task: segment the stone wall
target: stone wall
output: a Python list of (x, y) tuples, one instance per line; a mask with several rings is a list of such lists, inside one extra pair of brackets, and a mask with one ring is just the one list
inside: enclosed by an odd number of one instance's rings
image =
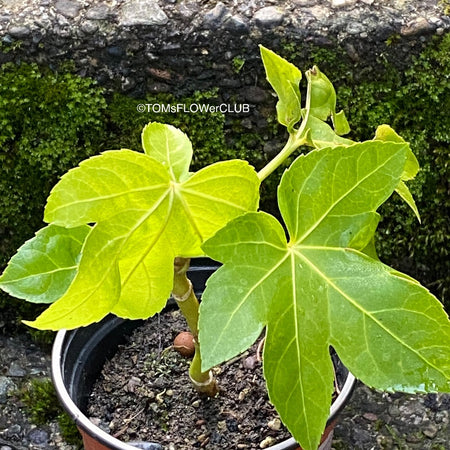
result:
[(289, 49), (299, 57), (314, 46), (330, 48), (341, 47), (354, 66), (376, 70), (376, 62), (381, 55), (400, 65), (406, 62), (410, 54), (418, 51), (430, 35), (446, 33), (450, 27), (450, 20), (437, 0), (408, 1), (404, 0), (247, 0), (0, 0), (0, 63), (7, 61), (33, 61), (56, 67), (60, 61), (74, 60), (78, 73), (94, 77), (105, 87), (139, 96), (149, 92), (166, 92), (187, 93), (219, 86), (223, 99), (231, 95), (243, 102), (260, 103), (267, 97), (267, 89), (259, 57), (258, 44), (263, 44), (276, 51)]

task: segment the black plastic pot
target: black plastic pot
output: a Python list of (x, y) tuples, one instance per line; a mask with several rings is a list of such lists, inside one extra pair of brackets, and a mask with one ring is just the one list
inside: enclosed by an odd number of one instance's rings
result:
[[(126, 342), (127, 336), (136, 328), (141, 325), (144, 321), (133, 321), (121, 319), (113, 316), (109, 316), (100, 322), (86, 327), (74, 330), (58, 332), (54, 343), (52, 355), (52, 377), (59, 398), (63, 406), (75, 422), (83, 437), (85, 450), (132, 450), (138, 448), (146, 450), (158, 450), (163, 448), (158, 444), (147, 442), (125, 443), (111, 436), (93, 424), (85, 414), (89, 396), (93, 386), (103, 367), (104, 363), (114, 355), (119, 345)], [(337, 366), (338, 382), (341, 378), (341, 393), (331, 407), (327, 428), (324, 433), (320, 450), (325, 450), (331, 448), (332, 432), (338, 413), (347, 401), (351, 393), (355, 380), (353, 376), (338, 362)], [(196, 294), (201, 295), (207, 278), (218, 266), (213, 264), (208, 260), (200, 260), (200, 264), (191, 268), (189, 274), (194, 286), (201, 290)], [(272, 446), (269, 450), (280, 450), (299, 449), (298, 443), (293, 438)]]

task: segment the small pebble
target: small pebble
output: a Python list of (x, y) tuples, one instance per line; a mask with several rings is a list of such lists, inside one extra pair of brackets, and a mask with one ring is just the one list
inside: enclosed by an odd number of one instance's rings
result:
[(0, 376), (0, 404), (2, 403), (6, 403), (7, 400), (9, 396), (17, 387), (15, 383), (8, 377)]
[(254, 356), (250, 356), (246, 358), (245, 359), (243, 362), (243, 367), (246, 369), (252, 370), (256, 367), (257, 361), (256, 357)]
[(11, 438), (19, 436), (22, 430), (21, 426), (18, 424), (14, 424), (9, 427), (2, 432), (3, 435), (9, 438)]
[(436, 436), (438, 432), (438, 428), (434, 425), (432, 424), (430, 424), (422, 431), (425, 436), (431, 439), (432, 439)]
[(94, 425), (98, 427), (101, 423), (101, 419), (96, 417), (89, 417), (89, 419)]
[(264, 440), (260, 442), (259, 447), (263, 449), (267, 448), (273, 445), (276, 441), (276, 439), (270, 436), (269, 436), (264, 439)]
[(243, 401), (249, 392), (251, 390), (248, 388), (243, 389), (241, 392), (240, 392), (238, 397), (239, 401)]
[(193, 402), (192, 405), (195, 408), (199, 408), (201, 404), (201, 401), (199, 400), (197, 400)]
[(226, 421), (219, 421), (217, 424), (217, 430), (221, 432), (225, 432), (227, 430)]
[(28, 437), (32, 443), (39, 446), (43, 446), (47, 444), (49, 440), (49, 433), (46, 431), (40, 428), (35, 428), (29, 432)]
[(274, 419), (268, 422), (268, 428), (272, 429), (270, 430), (279, 431), (281, 428), (281, 423), (280, 419), (276, 418), (274, 418)]
[(133, 376), (132, 376), (125, 387), (125, 390), (132, 393), (135, 392), (136, 388), (137, 387), (142, 385), (142, 381), (140, 378)]
[(11, 376), (12, 377), (24, 377), (26, 374), (26, 369), (25, 371), (18, 362), (14, 361), (15, 362), (12, 362), (8, 370), (7, 375)]

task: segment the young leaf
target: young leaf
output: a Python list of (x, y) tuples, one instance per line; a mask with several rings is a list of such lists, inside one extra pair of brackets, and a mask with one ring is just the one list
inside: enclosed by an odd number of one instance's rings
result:
[(328, 415), (332, 388), (332, 374), (328, 346), (332, 345), (355, 376), (374, 387), (402, 391), (450, 390), (450, 326), (442, 307), (432, 295), (417, 283), (362, 253), (372, 241), (377, 218), (376, 210), (392, 193), (400, 181), (407, 157), (407, 146), (403, 143), (368, 142), (351, 146), (316, 150), (297, 159), (283, 176), (278, 192), (280, 209), (291, 239), (286, 242), (281, 225), (273, 218), (263, 213), (249, 213), (232, 221), (202, 246), (208, 255), (224, 263), (209, 281), (202, 297), (199, 340), (205, 370), (237, 354), (253, 341), (265, 324), (268, 329), (264, 354), (264, 370), (270, 398), (294, 438), (306, 449), (316, 449)]
[(275, 91), (279, 99), (276, 106), (278, 122), (287, 127), (290, 133), (294, 125), (301, 119), (301, 96), (299, 88), (299, 84), (301, 80), (302, 75), (299, 69), (272, 51), (260, 45), (261, 56), (265, 69), (267, 79)]
[[(404, 182), (410, 180), (414, 179), (419, 170), (419, 165), (417, 160), (408, 143), (406, 143), (408, 147), (407, 160), (400, 182), (396, 189), (396, 191), (404, 201), (408, 204), (415, 214), (419, 222), (421, 221), (419, 212), (412, 195)], [(405, 142), (389, 125), (382, 125), (377, 128), (374, 140), (378, 140), (386, 142), (396, 142), (398, 143)]]
[(326, 147), (332, 147), (340, 145), (350, 145), (354, 144), (354, 141), (340, 136), (325, 122), (312, 115), (309, 115), (305, 127), (308, 131), (307, 137), (308, 143), (311, 146), (318, 149)]
[(91, 228), (86, 225), (68, 229), (53, 225), (49, 225), (38, 231), (34, 237), (23, 244), (9, 262), (0, 279), (0, 288), (12, 296), (36, 303), (52, 303), (64, 294), (75, 276), (82, 246)]
[(323, 121), (325, 121), (331, 116), (336, 134), (341, 135), (347, 134), (350, 130), (347, 120), (343, 111), (336, 113), (336, 94), (333, 85), (325, 75), (321, 72), (317, 66), (314, 66), (313, 69), (307, 71), (306, 75), (310, 88), (309, 114)]
[[(108, 152), (85, 161), (77, 168), (68, 172), (53, 189), (48, 201), (45, 218), (59, 224), (74, 226), (84, 223), (96, 223), (85, 243), (77, 275), (66, 293), (35, 321), (29, 324), (38, 328), (74, 328), (99, 320), (111, 311), (123, 317), (136, 318), (148, 317), (161, 310), (170, 294), (173, 276), (173, 259), (177, 256), (199, 256), (203, 254), (200, 244), (233, 218), (257, 207), (259, 182), (256, 173), (246, 162), (237, 160), (222, 162), (206, 167), (183, 181), (177, 182), (172, 179), (173, 169), (149, 156), (127, 150)], [(179, 141), (175, 138), (174, 147), (175, 154), (179, 154)], [(177, 157), (170, 157), (166, 161), (178, 161)]]

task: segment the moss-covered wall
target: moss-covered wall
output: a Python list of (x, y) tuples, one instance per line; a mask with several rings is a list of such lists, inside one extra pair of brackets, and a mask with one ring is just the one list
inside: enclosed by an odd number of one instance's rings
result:
[[(0, 265), (1, 269), (17, 247), (34, 234), (42, 225), (42, 209), (51, 187), (62, 173), (75, 165), (82, 159), (96, 152), (104, 140), (104, 113), (106, 105), (102, 90), (93, 81), (74, 76), (64, 70), (58, 73), (32, 65), (22, 65), (4, 64), (0, 70)], [(0, 322), (4, 325), (17, 318), (17, 311), (20, 315), (34, 308), (0, 293)]]
[[(172, 123), (187, 132), (194, 144), (196, 154), (194, 164), (198, 167), (225, 158), (246, 158), (258, 168), (280, 147), (285, 133), (274, 121), (273, 107), (275, 102), (266, 83), (262, 79), (258, 86), (265, 86), (266, 94), (261, 89), (253, 93), (252, 115), (223, 115), (219, 113), (139, 114), (135, 107), (140, 103), (199, 103), (233, 101), (224, 89), (190, 93), (187, 97), (179, 98), (165, 92), (138, 99), (108, 92), (91, 80), (73, 75), (68, 67), (53, 71), (33, 65), (15, 66), (7, 63), (0, 71), (0, 270), (18, 246), (41, 226), (43, 205), (51, 187), (62, 173), (86, 157), (106, 149), (126, 147), (138, 149), (142, 126), (150, 120)], [(423, 168), (412, 187), (422, 216), (422, 225), (418, 224), (411, 212), (394, 198), (382, 209), (383, 220), (380, 225), (377, 244), (382, 259), (416, 277), (448, 303), (449, 273), (448, 249), (449, 225), (448, 217), (449, 201), (448, 169), (450, 136), (448, 114), (450, 98), (450, 34), (433, 39), (419, 55), (395, 64), (381, 53), (377, 62), (377, 70), (366, 71), (363, 61), (357, 62), (350, 57), (348, 49), (307, 47), (281, 42), (278, 51), (303, 69), (317, 63), (337, 86), (339, 106), (345, 109), (352, 127), (352, 138), (371, 139), (378, 124), (389, 123), (402, 135), (409, 140)], [(15, 321), (18, 316), (35, 314), (26, 309), (17, 308), (17, 302), (0, 293), (0, 312), (3, 322)], [(275, 212), (275, 175), (263, 187), (264, 207)], [(246, 77), (253, 68), (244, 57), (229, 63), (236, 77)], [(397, 41), (393, 38), (386, 45), (395, 46)]]

